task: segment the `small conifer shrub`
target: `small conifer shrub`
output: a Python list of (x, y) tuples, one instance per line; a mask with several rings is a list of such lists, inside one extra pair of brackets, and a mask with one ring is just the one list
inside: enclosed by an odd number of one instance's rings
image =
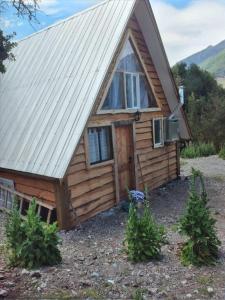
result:
[[(218, 258), (219, 247), (221, 243), (217, 237), (216, 233), (215, 226), (216, 221), (211, 215), (209, 208), (207, 205), (208, 201), (208, 197), (205, 189), (203, 177), (202, 172), (192, 169), (191, 189), (189, 194), (189, 198), (184, 216), (181, 218), (179, 226), (181, 233), (185, 235), (188, 239), (184, 244), (181, 251), (181, 260), (184, 265), (188, 265), (192, 264), (197, 266), (206, 265), (210, 265), (215, 264)], [(197, 183), (197, 179), (199, 179), (201, 188), (198, 192)]]
[(145, 199), (143, 206), (143, 210), (141, 214), (139, 212), (140, 209), (136, 203), (136, 201), (132, 201), (132, 196), (130, 195), (131, 202), (130, 205), (128, 219), (125, 236), (125, 242), (128, 259), (134, 262), (141, 262), (151, 259), (159, 258), (162, 245), (166, 243), (165, 231), (164, 227), (157, 224), (156, 223), (153, 217), (147, 200)]
[(220, 151), (219, 153), (219, 157), (224, 160), (225, 160), (225, 146), (223, 146)]
[(34, 199), (30, 205), (27, 214), (26, 219), (22, 220), (19, 212), (16, 205), (10, 213), (8, 221), (6, 225), (7, 251), (8, 256), (10, 265), (15, 266), (23, 267), (31, 269), (34, 268), (38, 268), (42, 266), (47, 266), (57, 264), (61, 262), (61, 257), (59, 249), (58, 250), (59, 238), (57, 232), (57, 225), (56, 223), (49, 225), (41, 221), (39, 217), (36, 212), (36, 204)]

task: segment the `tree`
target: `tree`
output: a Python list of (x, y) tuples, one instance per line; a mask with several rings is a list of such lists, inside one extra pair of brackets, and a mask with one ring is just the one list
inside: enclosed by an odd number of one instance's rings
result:
[[(29, 21), (36, 19), (36, 13), (38, 8), (38, 4), (40, 0), (0, 0), (0, 13), (6, 12), (9, 8), (11, 6), (15, 8), (17, 16), (20, 17), (25, 17), (29, 19)], [(12, 52), (12, 50), (16, 45), (16, 43), (12, 41), (12, 39), (15, 35), (15, 33), (8, 35), (4, 35), (3, 31), (0, 28), (0, 73), (5, 73), (6, 70), (5, 63), (6, 60), (14, 60), (15, 58)]]
[(185, 110), (187, 114), (193, 137), (194, 142), (198, 142), (213, 143), (217, 149), (220, 149), (221, 145), (225, 144), (225, 125), (224, 121), (225, 115), (225, 90), (219, 86), (211, 74), (201, 69), (195, 64), (188, 66), (184, 63), (181, 63), (174, 66), (172, 69), (178, 87), (181, 83), (185, 88)]
[[(203, 176), (201, 172), (193, 169), (192, 171), (191, 188), (185, 214), (180, 221), (180, 229), (181, 233), (187, 236), (187, 240), (184, 244), (181, 251), (181, 258), (182, 262), (186, 265), (192, 264), (198, 266), (215, 264), (219, 256), (219, 247), (221, 243), (217, 237), (215, 225), (216, 221), (211, 215), (210, 210), (208, 206), (208, 199), (204, 183)], [(201, 189), (199, 193), (197, 185), (197, 179), (199, 179)]]

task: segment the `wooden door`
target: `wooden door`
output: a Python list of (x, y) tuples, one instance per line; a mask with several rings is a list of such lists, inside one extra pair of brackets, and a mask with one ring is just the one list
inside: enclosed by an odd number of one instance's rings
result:
[(116, 140), (117, 156), (118, 174), (118, 178), (119, 196), (120, 200), (127, 198), (127, 188), (130, 189), (134, 189), (135, 187), (135, 183), (134, 160), (134, 156), (133, 133), (133, 128), (132, 124), (128, 124), (130, 125), (124, 125), (115, 127), (116, 133)]

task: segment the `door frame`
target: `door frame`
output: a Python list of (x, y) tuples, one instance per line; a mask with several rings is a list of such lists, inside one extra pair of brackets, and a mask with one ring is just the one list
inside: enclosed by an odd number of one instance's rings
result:
[(116, 121), (112, 123), (112, 138), (113, 142), (114, 160), (114, 165), (115, 179), (116, 199), (116, 201), (117, 205), (120, 201), (120, 191), (119, 182), (118, 163), (118, 155), (117, 151), (116, 134), (116, 127), (129, 126), (127, 125), (131, 126), (132, 132), (133, 149), (134, 165), (134, 182), (135, 188), (136, 190), (138, 186), (137, 165), (137, 161), (136, 142), (136, 130), (135, 121), (133, 120), (125, 120), (123, 121)]

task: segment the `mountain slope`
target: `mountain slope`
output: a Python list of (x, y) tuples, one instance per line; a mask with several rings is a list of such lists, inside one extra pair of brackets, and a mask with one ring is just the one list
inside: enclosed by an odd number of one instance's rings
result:
[(202, 68), (208, 71), (217, 77), (225, 77), (225, 48), (224, 50), (220, 52), (216, 55), (207, 59), (198, 65)]
[(182, 62), (184, 62), (188, 65), (192, 64), (196, 64), (200, 66), (201, 68), (206, 70), (213, 74), (216, 78), (221, 77), (225, 77), (225, 40), (214, 46), (210, 46), (203, 50), (186, 58), (186, 59), (182, 60)]

